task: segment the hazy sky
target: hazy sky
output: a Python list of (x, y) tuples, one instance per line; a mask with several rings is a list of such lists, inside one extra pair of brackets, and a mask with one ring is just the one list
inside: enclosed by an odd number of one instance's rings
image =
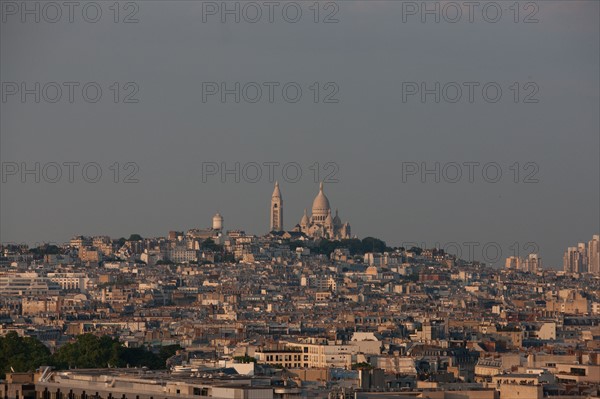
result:
[[(285, 228), (293, 228), (318, 191), (313, 165), (318, 162), (322, 179), (331, 171), (338, 182), (325, 184), (326, 195), (358, 237), (378, 236), (392, 245), (407, 243), (460, 249), (463, 257), (487, 260), (528, 253), (534, 243), (546, 266), (561, 267), (563, 250), (600, 232), (599, 5), (597, 1), (552, 1), (520, 2), (517, 16), (513, 1), (483, 2), (471, 11), (463, 5), (462, 16), (456, 14), (458, 2), (428, 2), (432, 9), (439, 7), (439, 23), (433, 14), (421, 14), (421, 2), (381, 1), (320, 2), (317, 16), (313, 0), (274, 4), (227, 1), (228, 10), (240, 9), (240, 23), (233, 14), (221, 14), (225, 2), (155, 1), (121, 2), (118, 16), (112, 1), (81, 2), (71, 10), (54, 2), (63, 10), (34, 1), (2, 2), (0, 67), (2, 95), (0, 122), (2, 171), (0, 240), (4, 242), (64, 242), (75, 234), (125, 236), (135, 232), (145, 236), (167, 235), (167, 231), (209, 226), (213, 213), (222, 212), (227, 230), (237, 228), (261, 235), (268, 230), (271, 189), (266, 162), (280, 162), (272, 168), (283, 192)], [(240, 177), (202, 174), (216, 164), (232, 169), (240, 162)], [(83, 180), (82, 166), (88, 164), (86, 179), (94, 180), (94, 161), (103, 173), (97, 184)], [(39, 184), (34, 173), (21, 177), (22, 167), (33, 169), (39, 161)], [(421, 168), (433, 169), (439, 164), (439, 183), (434, 172), (421, 177)], [(77, 162), (71, 183), (66, 162)], [(39, 8), (39, 23), (25, 9)], [(235, 103), (235, 82), (239, 82), (240, 103)], [(262, 177), (255, 179), (255, 163), (262, 166)], [(294, 183), (295, 167), (301, 166), (302, 177)], [(131, 171), (138, 183), (122, 182)], [(439, 102), (435, 103), (435, 82), (439, 82)], [(221, 82), (229, 92), (221, 101)], [(62, 177), (56, 177), (56, 163), (61, 165)], [(59, 86), (63, 95), (53, 104)], [(94, 103), (98, 86), (103, 95)], [(498, 87), (503, 95), (494, 103)], [(298, 86), (303, 92), (294, 103)], [(114, 176), (116, 161), (121, 174)]]

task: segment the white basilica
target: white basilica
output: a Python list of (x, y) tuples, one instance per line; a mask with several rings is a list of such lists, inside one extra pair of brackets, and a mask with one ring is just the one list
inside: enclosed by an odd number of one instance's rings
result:
[[(323, 183), (321, 183), (319, 191), (313, 202), (311, 216), (307, 215), (306, 208), (300, 223), (295, 226), (292, 231), (297, 232), (301, 232), (312, 238), (324, 238), (338, 240), (351, 238), (351, 228), (348, 222), (342, 223), (337, 211), (334, 218), (332, 215), (329, 201), (323, 190)], [(281, 192), (277, 182), (272, 195), (271, 204), (270, 221), (271, 231), (283, 231), (283, 202)]]

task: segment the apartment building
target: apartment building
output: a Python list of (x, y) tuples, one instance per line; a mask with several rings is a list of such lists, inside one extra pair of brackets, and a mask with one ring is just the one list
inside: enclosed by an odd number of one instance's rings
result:
[(208, 397), (223, 399), (274, 399), (274, 391), (268, 381), (259, 381), (246, 377), (227, 377), (221, 378), (213, 376), (209, 379), (190, 375), (177, 376), (163, 372), (154, 372), (143, 369), (99, 369), (56, 371), (45, 368), (40, 373), (39, 378), (35, 385), (36, 399), (111, 399), (115, 398), (128, 399), (190, 399)]

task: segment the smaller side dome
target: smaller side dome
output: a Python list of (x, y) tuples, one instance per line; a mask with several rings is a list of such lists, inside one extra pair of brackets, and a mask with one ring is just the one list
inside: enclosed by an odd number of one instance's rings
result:
[(300, 225), (301, 225), (305, 226), (309, 224), (309, 217), (308, 219), (306, 208), (304, 211), (304, 214), (301, 220)]
[(333, 224), (333, 219), (331, 215), (331, 211), (329, 209), (328, 214), (325, 220), (325, 222), (326, 224), (331, 225)]

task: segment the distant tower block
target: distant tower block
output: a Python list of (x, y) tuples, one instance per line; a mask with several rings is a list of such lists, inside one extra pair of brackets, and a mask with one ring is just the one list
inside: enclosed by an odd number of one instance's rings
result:
[(278, 182), (276, 182), (274, 190), (272, 195), (270, 211), (270, 231), (283, 231), (283, 202)]
[(213, 230), (222, 230), (223, 228), (223, 222), (224, 220), (220, 213), (216, 213), (213, 217), (212, 222), (212, 226)]

